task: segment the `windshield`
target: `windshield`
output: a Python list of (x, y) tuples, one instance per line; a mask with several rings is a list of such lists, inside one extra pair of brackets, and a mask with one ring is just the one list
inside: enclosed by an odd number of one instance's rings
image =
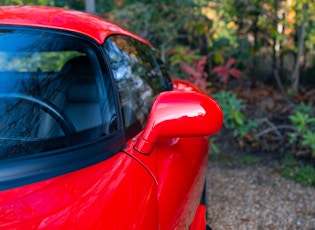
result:
[(116, 115), (111, 94), (111, 87), (104, 80), (105, 73), (100, 67), (94, 47), (84, 40), (75, 37), (58, 34), (50, 31), (0, 28), (0, 159), (6, 159), (56, 149), (97, 139), (117, 129)]

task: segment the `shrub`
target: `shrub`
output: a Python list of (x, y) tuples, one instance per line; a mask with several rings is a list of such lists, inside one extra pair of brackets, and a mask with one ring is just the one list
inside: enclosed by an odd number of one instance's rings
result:
[(237, 137), (239, 136), (243, 137), (249, 134), (251, 130), (257, 126), (257, 122), (253, 120), (247, 119), (242, 111), (245, 107), (245, 106), (242, 100), (237, 98), (235, 93), (231, 91), (221, 91), (219, 92), (211, 95), (212, 97), (216, 99), (221, 106), (224, 114), (224, 126), (228, 129), (234, 130), (233, 131), (233, 136)]
[(315, 168), (310, 165), (304, 165), (300, 163), (294, 158), (293, 154), (286, 154), (283, 164), (280, 169), (282, 175), (286, 178), (291, 179), (305, 186), (311, 186), (315, 187)]
[(221, 79), (224, 84), (227, 84), (228, 80), (229, 77), (231, 76), (235, 78), (240, 78), (241, 74), (242, 76), (242, 71), (236, 68), (231, 67), (237, 62), (236, 59), (232, 58), (231, 58), (224, 64), (226, 65), (219, 66), (215, 66), (217, 67), (213, 68), (212, 73), (214, 73), (218, 75)]
[(294, 127), (294, 131), (288, 134), (289, 138), (289, 141), (296, 153), (296, 155), (305, 155), (303, 156), (310, 155), (315, 157), (315, 118), (312, 111), (312, 104), (310, 103), (306, 104), (302, 101), (295, 109), (292, 114), (289, 118), (293, 127)]

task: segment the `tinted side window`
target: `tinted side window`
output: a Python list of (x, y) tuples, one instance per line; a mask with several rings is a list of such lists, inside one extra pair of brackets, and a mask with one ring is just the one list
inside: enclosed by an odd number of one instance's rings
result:
[(120, 36), (112, 36), (105, 42), (104, 47), (108, 55), (115, 79), (117, 83), (121, 102), (125, 126), (126, 129), (136, 126), (139, 128), (143, 127), (146, 121), (152, 103), (157, 94), (166, 90), (169, 82), (164, 77), (162, 73), (150, 47), (142, 43), (128, 37)]
[(0, 159), (12, 158), (67, 147), (73, 145), (94, 141), (117, 130), (116, 112), (111, 82), (106, 80), (107, 72), (101, 68), (97, 55), (97, 51), (95, 47), (85, 40), (74, 37), (41, 30), (13, 29), (0, 29)]

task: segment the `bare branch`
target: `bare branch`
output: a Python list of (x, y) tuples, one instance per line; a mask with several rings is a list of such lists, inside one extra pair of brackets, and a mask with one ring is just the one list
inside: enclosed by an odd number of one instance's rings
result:
[[(273, 124), (273, 127), (266, 129), (255, 135), (256, 139), (257, 138), (266, 134), (270, 132), (275, 131), (279, 137), (283, 138), (283, 137), (280, 133), (279, 130), (282, 129), (288, 129), (295, 130), (295, 129), (293, 126), (289, 125), (282, 125), (274, 126)], [(278, 135), (280, 134), (280, 136)]]

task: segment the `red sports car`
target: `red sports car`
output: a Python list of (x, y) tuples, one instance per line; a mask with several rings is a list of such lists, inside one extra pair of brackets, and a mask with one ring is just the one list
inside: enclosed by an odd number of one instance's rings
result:
[(61, 8), (20, 6), (0, 7), (0, 182), (0, 229), (143, 229), (147, 230), (168, 229), (206, 229), (205, 206), (201, 201), (207, 171), (209, 136), (217, 132), (222, 124), (223, 116), (219, 105), (193, 85), (181, 80), (171, 80), (163, 67), (155, 57), (150, 43), (134, 34), (112, 23), (93, 15)]

